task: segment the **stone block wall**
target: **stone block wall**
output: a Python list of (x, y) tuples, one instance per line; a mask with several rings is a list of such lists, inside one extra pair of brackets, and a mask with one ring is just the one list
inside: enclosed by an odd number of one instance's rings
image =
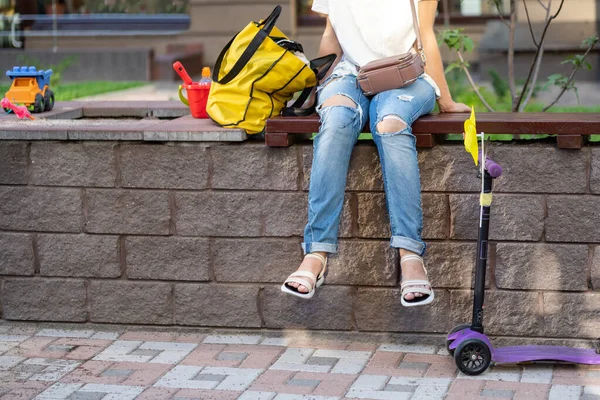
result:
[[(429, 245), (426, 260), (437, 298), (433, 306), (407, 309), (400, 306), (398, 255), (388, 248), (389, 232), (378, 157), (371, 143), (357, 145), (353, 156), (340, 231), (340, 254), (331, 260), (327, 281), (311, 302), (283, 295), (278, 286), (301, 263), (301, 234), (306, 221), (307, 191), (312, 152), (311, 144), (275, 149), (260, 144), (93, 142), (4, 142), (0, 142), (0, 269), (2, 318), (7, 320), (52, 321), (277, 329), (290, 328), (443, 334), (454, 325), (470, 321), (478, 216), (478, 194), (480, 182), (471, 159), (461, 146), (445, 145), (419, 151), (425, 220), (424, 237)], [(485, 321), (488, 334), (518, 337), (597, 338), (600, 317), (600, 149), (591, 147), (573, 151), (555, 149), (554, 144), (497, 144), (492, 154), (506, 172), (497, 182), (493, 207)]]

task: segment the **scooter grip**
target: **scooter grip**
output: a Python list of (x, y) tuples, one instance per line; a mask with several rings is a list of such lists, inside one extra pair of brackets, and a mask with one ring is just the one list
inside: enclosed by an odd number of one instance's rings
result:
[(485, 162), (485, 168), (490, 175), (494, 178), (497, 178), (502, 175), (502, 167), (498, 164), (492, 160), (486, 157)]

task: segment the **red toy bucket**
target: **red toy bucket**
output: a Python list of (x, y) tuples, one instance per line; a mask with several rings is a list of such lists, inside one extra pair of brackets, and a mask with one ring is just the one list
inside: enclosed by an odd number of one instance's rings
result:
[[(209, 117), (206, 111), (206, 107), (210, 88), (195, 81), (194, 83), (181, 85), (179, 87), (179, 97), (182, 102), (190, 107), (191, 114), (195, 118), (209, 118)], [(187, 100), (183, 95), (182, 90), (185, 89), (187, 93)]]

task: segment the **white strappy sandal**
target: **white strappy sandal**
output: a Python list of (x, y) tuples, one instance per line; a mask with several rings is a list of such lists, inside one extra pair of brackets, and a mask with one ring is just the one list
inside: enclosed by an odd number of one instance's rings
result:
[[(406, 307), (423, 306), (432, 303), (434, 299), (434, 294), (433, 289), (429, 280), (409, 280), (401, 283), (401, 304)], [(427, 272), (422, 258), (416, 255), (408, 255), (403, 257), (402, 256), (400, 263), (407, 260), (417, 260), (421, 262), (424, 270), (427, 276)], [(420, 293), (424, 295), (420, 297), (416, 297), (412, 300), (406, 300), (405, 295), (409, 293)], [(428, 286), (428, 289), (417, 286)]]
[[(291, 274), (282, 285), (281, 288), (282, 292), (305, 299), (310, 299), (314, 296), (317, 287), (319, 287), (324, 283), (327, 264), (327, 258), (315, 253), (310, 253), (305, 255), (305, 257), (314, 258), (320, 260), (323, 266), (321, 271), (318, 276), (308, 271), (297, 271)], [(306, 293), (299, 292), (298, 289), (290, 285), (288, 285), (293, 282), (304, 286), (310, 290)]]

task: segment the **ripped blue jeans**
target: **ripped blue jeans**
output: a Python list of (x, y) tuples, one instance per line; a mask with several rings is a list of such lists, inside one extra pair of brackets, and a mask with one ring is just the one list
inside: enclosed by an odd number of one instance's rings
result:
[[(308, 200), (308, 222), (305, 228), (302, 246), (305, 253), (316, 252), (338, 253), (338, 231), (343, 204), (348, 169), (352, 151), (368, 119), (381, 162), (387, 209), (390, 220), (391, 236), (391, 247), (404, 249), (420, 255), (424, 255), (426, 244), (421, 240), (422, 218), (420, 177), (417, 159), (416, 140), (410, 127), (418, 117), (430, 113), (434, 108), (436, 97), (434, 88), (423, 78), (404, 88), (383, 92), (371, 97), (366, 97), (358, 86), (354, 74), (339, 75), (335, 72), (318, 88), (318, 110), (321, 120), (320, 132), (314, 137), (314, 148)], [(399, 132), (380, 133), (376, 126), (387, 117), (404, 121), (407, 127)], [(336, 95), (342, 95), (351, 99), (357, 107), (339, 106), (322, 106), (325, 101)]]

